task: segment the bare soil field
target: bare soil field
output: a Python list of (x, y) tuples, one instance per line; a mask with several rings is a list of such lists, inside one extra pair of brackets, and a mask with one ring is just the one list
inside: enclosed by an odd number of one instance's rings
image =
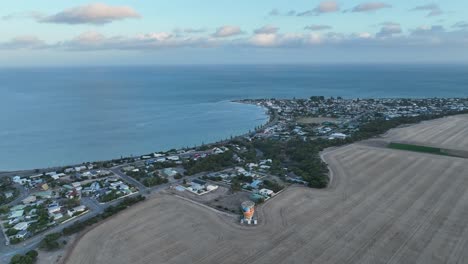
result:
[(334, 175), (333, 185), (328, 190), (315, 190), (299, 187), (292, 187), (258, 208), (261, 224), (256, 227), (239, 226), (236, 220), (169, 195), (161, 195), (127, 210), (84, 235), (73, 250), (67, 263), (295, 263), (468, 263), (468, 162), (463, 159), (351, 145), (325, 154), (325, 159), (329, 163)]
[(187, 191), (182, 192), (174, 190), (168, 192), (179, 196), (187, 198), (214, 208), (235, 214), (241, 215), (241, 209), (239, 205), (244, 201), (249, 200), (250, 194), (249, 192), (243, 191), (232, 193), (230, 189), (224, 186), (219, 186), (218, 189), (207, 194), (203, 195), (197, 195)]
[(392, 141), (406, 142), (416, 144), (438, 147), (449, 149), (468, 150), (468, 115), (459, 115), (423, 122), (419, 124), (403, 128), (393, 129), (386, 134), (385, 139)]
[[(68, 256), (66, 263), (76, 264), (133, 263), (145, 264), (156, 263), (370, 263), (430, 263), (468, 263), (468, 163), (466, 159), (388, 149), (359, 144), (354, 144), (324, 152), (323, 157), (330, 167), (333, 178), (331, 186), (324, 190), (316, 190), (303, 187), (291, 187), (257, 208), (259, 226), (240, 226), (236, 217), (231, 217), (171, 195), (160, 195), (126, 210), (83, 235)], [(445, 142), (442, 135), (431, 137), (428, 131), (423, 141), (429, 138), (442, 144), (462, 144), (466, 142), (459, 124), (449, 118), (444, 120), (459, 132), (446, 131), (452, 139)]]

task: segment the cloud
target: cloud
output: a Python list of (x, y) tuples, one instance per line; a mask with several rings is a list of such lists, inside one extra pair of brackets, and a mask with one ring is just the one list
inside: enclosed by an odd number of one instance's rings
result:
[(429, 5), (425, 5), (414, 7), (416, 8), (411, 9), (411, 11), (429, 11), (429, 13), (427, 15), (427, 17), (437, 16), (443, 14), (443, 12), (441, 8), (436, 4), (427, 4)]
[(60, 42), (52, 46), (56, 49), (75, 51), (108, 50), (141, 50), (139, 51), (189, 47), (212, 47), (222, 43), (224, 43), (209, 37), (196, 37), (182, 36), (166, 32), (156, 32), (131, 36), (112, 36), (108, 37), (100, 33), (94, 31), (90, 31), (81, 34), (70, 40)]
[(321, 35), (313, 33), (304, 34), (288, 33), (284, 34), (273, 33), (269, 34), (256, 34), (249, 39), (246, 43), (256, 47), (264, 47), (273, 48), (271, 47), (280, 48), (285, 48), (304, 47), (313, 45), (317, 45), (322, 43), (322, 39)]
[(218, 38), (222, 38), (234, 36), (238, 35), (243, 34), (242, 30), (237, 26), (232, 26), (226, 25), (228, 26), (223, 26), (218, 28), (214, 34), (211, 36)]
[(319, 31), (332, 29), (332, 27), (327, 25), (310, 25), (303, 28), (306, 30), (315, 31)]
[(194, 34), (203, 33), (207, 31), (205, 28), (177, 28), (173, 30), (177, 34), (183, 34), (181, 33)]
[(268, 14), (270, 16), (295, 16), (297, 12), (294, 10), (292, 10), (285, 12), (284, 13), (279, 10), (275, 8), (276, 9), (272, 9)]
[(336, 2), (338, 1), (322, 1), (316, 8), (302, 12), (298, 13), (297, 16), (307, 16), (318, 15), (328, 13), (338, 12), (340, 9), (339, 4)]
[(26, 35), (24, 36), (20, 36), (16, 37), (9, 41), (8, 42), (0, 43), (0, 49), (42, 49), (47, 47), (47, 45), (41, 40), (35, 36), (30, 35)]
[(258, 34), (269, 34), (276, 33), (280, 30), (278, 29), (280, 28), (269, 25), (267, 25), (253, 31), (255, 32), (253, 33)]
[(437, 35), (441, 33), (445, 33), (446, 32), (443, 26), (437, 25), (433, 25), (435, 26), (422, 26), (418, 27), (415, 29), (411, 30), (411, 35), (414, 36), (430, 36)]
[(43, 18), (44, 16), (42, 13), (33, 11), (32, 12), (28, 12), (16, 13), (9, 14), (1, 17), (1, 20), (5, 20), (22, 19), (27, 19), (31, 18), (37, 20)]
[(112, 6), (101, 3), (94, 3), (88, 5), (71, 8), (50, 16), (46, 16), (38, 19), (38, 22), (47, 23), (70, 24), (89, 24), (100, 25), (120, 20), (131, 18), (140, 18), (141, 16), (133, 9), (129, 7), (125, 6)]
[(276, 9), (272, 9), (269, 13), (268, 15), (271, 16), (278, 16), (280, 15), (280, 11), (279, 10), (275, 8)]
[[(182, 30), (178, 33), (172, 32), (155, 32), (130, 36), (115, 35), (107, 36), (95, 31), (90, 31), (80, 34), (73, 38), (50, 44), (46, 44), (38, 38), (33, 36), (24, 36), (15, 38), (7, 42), (0, 43), (0, 49), (29, 49), (33, 50), (42, 49), (66, 51), (92, 51), (109, 50), (154, 51), (164, 49), (175, 49), (179, 48), (192, 49), (226, 47), (237, 49), (247, 48), (304, 49), (317, 47), (330, 48), (386, 48), (398, 49), (407, 47), (421, 49), (431, 47), (449, 48), (454, 47), (468, 48), (468, 31), (462, 29), (449, 31), (439, 25), (423, 26), (409, 30), (405, 35), (400, 24), (392, 22), (380, 23), (381, 28), (377, 33), (361, 32), (348, 34), (332, 32), (321, 32), (317, 30), (328, 27), (323, 25), (311, 25), (309, 30), (316, 29), (312, 32), (292, 33), (280, 33), (276, 27), (270, 26), (265, 26), (254, 31), (254, 34), (248, 35), (235, 26), (228, 26), (220, 27), (215, 34), (191, 34)], [(232, 38), (227, 36), (237, 36)]]
[(402, 29), (400, 24), (391, 22), (381, 23), (382, 27), (381, 30), (375, 35), (378, 37), (383, 38), (387, 37), (391, 37), (396, 34), (400, 34), (402, 33)]
[(455, 28), (464, 29), (468, 29), (468, 22), (461, 21), (456, 23), (451, 27)]
[(356, 6), (350, 11), (355, 12), (370, 12), (386, 8), (391, 8), (392, 6), (388, 4), (381, 2), (366, 2), (368, 3), (363, 3)]

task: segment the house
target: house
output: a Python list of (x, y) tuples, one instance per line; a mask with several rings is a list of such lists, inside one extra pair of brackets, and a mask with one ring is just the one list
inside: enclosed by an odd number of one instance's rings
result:
[(202, 180), (196, 179), (191, 182), (191, 189), (196, 192), (204, 189), (206, 185), (206, 182)]
[(23, 185), (31, 181), (28, 179), (22, 178), (19, 176), (14, 176), (13, 178), (13, 182)]
[(218, 186), (216, 185), (207, 185), (206, 188), (207, 191), (210, 192), (218, 189)]
[(50, 188), (49, 187), (47, 183), (45, 183), (41, 185), (41, 188), (45, 191), (46, 191)]
[(216, 147), (214, 148), (213, 148), (212, 152), (215, 154), (220, 154), (224, 153), (224, 150), (221, 149), (217, 147)]
[(252, 188), (256, 189), (260, 188), (258, 187), (264, 182), (261, 180), (254, 180), (250, 185)]
[(13, 182), (17, 183), (21, 183), (21, 179), (22, 180), (20, 176), (14, 176), (13, 178)]
[(342, 133), (334, 133), (332, 134), (331, 134), (329, 139), (346, 139), (347, 137), (348, 136)]
[(76, 213), (80, 213), (85, 211), (86, 209), (87, 208), (83, 205), (81, 205), (76, 207), (75, 207), (67, 211), (67, 214), (71, 217)]
[(56, 212), (51, 215), (53, 219), (53, 220), (57, 220), (63, 218), (63, 214), (60, 212)]
[(66, 194), (66, 198), (69, 199), (74, 199), (78, 198), (79, 199), (81, 195), (80, 196), (80, 192), (76, 189), (73, 189), (69, 191)]
[(30, 204), (36, 202), (37, 199), (36, 196), (32, 195), (30, 196), (29, 196), (26, 198), (22, 200), (23, 204)]
[(16, 234), (15, 237), (15, 238), (19, 239), (23, 239), (27, 237), (29, 234), (30, 233), (26, 230), (22, 230)]
[(101, 187), (99, 183), (100, 182), (93, 182), (90, 187), (92, 191), (97, 191), (101, 189)]
[(61, 178), (62, 177), (66, 176), (66, 174), (64, 173), (58, 173), (60, 174), (51, 175), (51, 177), (55, 180), (57, 180)]
[(21, 222), (17, 224), (12, 228), (19, 231), (25, 230), (29, 227), (29, 223), (25, 222)]
[(274, 193), (272, 190), (266, 189), (262, 189), (259, 191), (259, 195), (260, 194), (267, 197), (270, 197), (275, 194)]
[(124, 172), (128, 172), (133, 170), (136, 168), (133, 166), (125, 166), (127, 167), (123, 167), (122, 169)]
[(79, 172), (83, 170), (86, 170), (88, 168), (85, 166), (79, 166), (77, 167), (76, 167), (73, 169), (77, 172)]
[(175, 156), (171, 156), (167, 157), (167, 160), (174, 161), (178, 161), (179, 160), (179, 156), (173, 155)]
[(8, 217), (10, 219), (22, 217), (24, 214), (24, 210), (13, 210), (15, 211), (10, 211), (10, 213)]
[(10, 226), (14, 224), (19, 223), (20, 219), (18, 218), (13, 218), (8, 221), (8, 225), (10, 225)]
[(13, 191), (7, 191), (9, 192), (5, 192), (4, 195), (5, 198), (8, 199), (12, 197), (13, 197)]
[(75, 171), (75, 169), (73, 168), (68, 168), (64, 170), (64, 173), (71, 173)]
[(175, 176), (178, 172), (172, 168), (167, 168), (163, 170), (163, 173), (169, 177), (171, 177)]
[(48, 199), (52, 198), (52, 191), (48, 190), (50, 191), (44, 191), (35, 193), (35, 195), (36, 197), (40, 197), (44, 199)]
[(83, 177), (92, 177), (93, 175), (91, 171), (87, 171), (85, 172), (84, 172), (80, 175)]
[(73, 182), (72, 185), (73, 189), (75, 189), (77, 191), (81, 191), (82, 189), (81, 183), (79, 182)]
[(48, 209), (48, 214), (51, 215), (53, 214), (61, 211), (61, 206), (54, 204), (51, 205), (53, 206), (49, 206)]

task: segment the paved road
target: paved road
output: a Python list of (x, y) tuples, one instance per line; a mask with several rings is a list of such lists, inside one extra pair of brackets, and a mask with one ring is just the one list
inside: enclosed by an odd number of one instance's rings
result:
[(20, 193), (19, 196), (12, 201), (7, 204), (9, 206), (15, 205), (19, 203), (24, 199), (29, 196), (29, 190), (25, 188), (25, 187), (20, 184), (14, 184), (14, 187), (19, 190)]
[[(0, 263), (7, 263), (14, 254), (23, 254), (30, 250), (35, 249), (46, 235), (52, 233), (61, 232), (63, 229), (72, 225), (78, 221), (84, 221), (101, 213), (108, 207), (116, 204), (120, 202), (120, 200), (105, 204), (101, 204), (94, 199), (89, 197), (83, 197), (82, 202), (86, 207), (90, 209), (90, 212), (82, 216), (60, 225), (54, 227), (46, 231), (27, 240), (20, 244), (7, 246), (4, 243), (3, 238), (0, 247)], [(146, 197), (153, 194), (163, 191), (173, 185), (182, 184), (183, 179), (150, 188), (146, 187), (134, 179), (120, 172), (119, 166), (110, 170), (115, 173), (127, 182), (140, 188), (139, 192), (134, 195), (140, 194)], [(184, 178), (188, 181), (204, 175), (202, 173), (190, 176)]]
[(110, 169), (113, 173), (117, 175), (123, 179), (127, 182), (137, 187), (140, 191), (140, 192), (145, 193), (149, 188), (145, 186), (141, 183), (133, 178), (128, 176), (120, 171), (123, 166), (127, 166), (129, 165), (124, 165), (122, 166), (115, 167), (111, 169)]

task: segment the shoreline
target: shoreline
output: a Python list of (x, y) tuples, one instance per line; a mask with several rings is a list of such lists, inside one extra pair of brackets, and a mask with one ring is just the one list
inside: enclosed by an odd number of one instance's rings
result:
[[(252, 105), (257, 107), (262, 110), (263, 110), (263, 114), (266, 120), (266, 123), (261, 124), (257, 127), (242, 134), (238, 135), (233, 135), (232, 138), (219, 140), (215, 142), (204, 143), (204, 144), (199, 146), (211, 146), (228, 142), (237, 138), (241, 138), (255, 133), (272, 125), (272, 120), (276, 115), (272, 110), (266, 107), (256, 104), (244, 101), (244, 99), (239, 100), (227, 100), (223, 102), (245, 105)], [(0, 177), (15, 176), (17, 175), (22, 176), (30, 175), (30, 174), (55, 171), (62, 168), (69, 167), (73, 167), (82, 165), (86, 163), (92, 163), (109, 162), (115, 160), (122, 159), (120, 158), (113, 158), (109, 159), (97, 160), (83, 162), (79, 163), (62, 165), (56, 166), (28, 169), (10, 170), (0, 170)], [(170, 148), (166, 150), (159, 150), (155, 152), (166, 152), (172, 149)], [(137, 157), (147, 155), (142, 153), (133, 157)], [(177, 151), (185, 149), (186, 148), (176, 148)], [(125, 156), (121, 158), (129, 158), (133, 156)], [(195, 148), (196, 147), (191, 147), (187, 149)], [(39, 170), (39, 172), (36, 171)]]

